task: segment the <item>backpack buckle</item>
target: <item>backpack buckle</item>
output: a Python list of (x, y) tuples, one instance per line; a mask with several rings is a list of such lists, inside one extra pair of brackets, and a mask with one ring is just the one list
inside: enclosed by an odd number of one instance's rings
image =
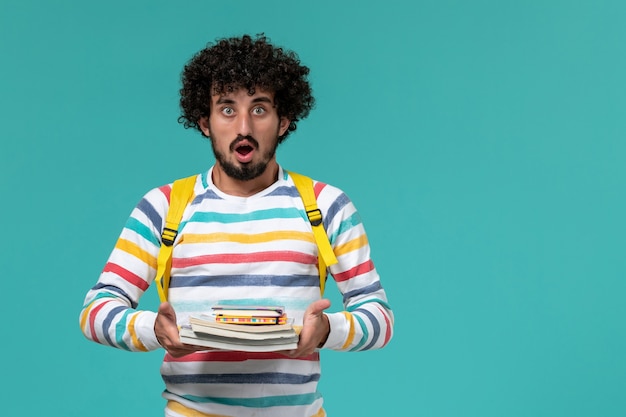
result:
[(306, 212), (306, 213), (310, 222), (312, 226), (317, 226), (321, 224), (322, 222), (322, 214), (321, 210), (319, 208), (307, 211)]
[(163, 230), (161, 237), (162, 242), (167, 246), (172, 246), (176, 237), (178, 233), (178, 231), (170, 228), (165, 227)]

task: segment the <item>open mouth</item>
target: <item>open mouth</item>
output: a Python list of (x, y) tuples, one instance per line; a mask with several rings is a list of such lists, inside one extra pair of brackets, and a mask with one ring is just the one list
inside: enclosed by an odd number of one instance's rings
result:
[(243, 145), (237, 146), (234, 151), (243, 156), (249, 155), (248, 154), (253, 151), (253, 147), (251, 145), (247, 144), (241, 144)]
[(258, 145), (253, 138), (248, 139), (242, 137), (233, 142), (231, 146), (231, 150), (234, 154), (237, 160), (241, 163), (250, 163), (253, 157), (254, 152)]

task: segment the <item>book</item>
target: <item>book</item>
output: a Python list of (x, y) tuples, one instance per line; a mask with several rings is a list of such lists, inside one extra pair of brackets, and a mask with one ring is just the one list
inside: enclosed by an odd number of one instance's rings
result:
[(195, 333), (199, 333), (200, 336), (207, 335), (222, 336), (231, 338), (253, 340), (267, 340), (293, 337), (295, 333), (293, 329), (280, 330), (268, 332), (244, 332), (212, 326), (204, 326), (195, 324), (191, 324), (190, 327)]
[(245, 305), (239, 304), (219, 304), (212, 307), (213, 315), (216, 321), (225, 323), (238, 324), (262, 325), (269, 324), (285, 324), (287, 318), (284, 306)]
[(249, 317), (279, 317), (284, 315), (285, 308), (282, 306), (268, 306), (252, 305), (248, 306), (244, 305), (236, 305), (220, 304), (212, 307), (213, 312), (217, 315)]
[(293, 326), (293, 320), (289, 318), (286, 319), (285, 323), (281, 324), (272, 324), (268, 325), (250, 324), (230, 323), (217, 321), (215, 316), (206, 314), (201, 314), (199, 315), (193, 315), (189, 317), (189, 322), (192, 326), (213, 327), (232, 330), (239, 332), (254, 333), (260, 333), (273, 332), (283, 330), (297, 329), (299, 327)]
[(297, 328), (292, 325), (293, 319), (288, 318), (283, 306), (235, 305), (227, 305), (221, 304), (212, 307), (212, 312), (193, 315), (189, 316), (188, 322), (182, 325), (179, 330), (181, 342), (189, 344), (219, 349), (261, 352), (265, 352), (296, 349), (298, 343), (301, 326)]
[[(213, 334), (195, 332), (190, 325), (184, 325), (180, 327), (179, 334), (182, 343), (216, 349), (255, 352), (268, 352), (297, 349), (299, 336), (294, 332), (286, 337), (272, 337), (261, 339), (252, 339), (239, 335), (236, 337), (231, 337)], [(258, 336), (269, 333), (248, 333), (247, 336), (251, 334)], [(209, 326), (208, 329), (217, 329)]]
[(245, 325), (276, 325), (285, 324), (287, 319), (285, 315), (278, 317), (269, 317), (247, 316), (243, 316), (220, 314), (215, 315), (215, 322)]

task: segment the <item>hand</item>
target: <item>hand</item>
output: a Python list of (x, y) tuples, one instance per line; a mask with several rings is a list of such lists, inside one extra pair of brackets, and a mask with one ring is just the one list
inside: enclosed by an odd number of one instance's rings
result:
[(285, 352), (286, 355), (293, 358), (307, 356), (311, 354), (326, 341), (330, 331), (330, 326), (328, 318), (323, 311), (331, 306), (329, 299), (321, 299), (310, 304), (306, 310), (303, 317), (303, 326), (300, 335), (297, 349)]
[(178, 327), (176, 321), (176, 315), (172, 306), (167, 301), (160, 304), (155, 322), (154, 329), (156, 337), (163, 348), (165, 348), (168, 353), (174, 357), (181, 357), (196, 351), (207, 350), (206, 347), (193, 346), (181, 343), (179, 336)]

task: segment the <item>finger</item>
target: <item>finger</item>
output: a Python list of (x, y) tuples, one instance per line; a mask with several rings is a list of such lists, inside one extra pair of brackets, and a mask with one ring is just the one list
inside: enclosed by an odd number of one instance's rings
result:
[(308, 308), (308, 313), (314, 315), (319, 315), (325, 310), (329, 308), (331, 304), (330, 300), (326, 299), (321, 299), (312, 303)]
[(169, 354), (174, 357), (177, 358), (191, 354), (196, 352), (199, 349), (173, 349), (168, 351)]
[(292, 358), (296, 358), (307, 357), (311, 355), (315, 352), (315, 349), (316, 348), (312, 347), (307, 349), (301, 348), (296, 349), (288, 351), (282, 351), (278, 353), (280, 353), (288, 357)]
[(166, 317), (172, 321), (176, 321), (176, 316), (175, 312), (173, 308), (169, 302), (164, 302), (159, 305), (158, 312), (158, 314), (162, 315)]
[(164, 348), (170, 352), (176, 349), (180, 342), (179, 340), (178, 329), (176, 322), (176, 314), (172, 306), (168, 302), (164, 302), (159, 305), (158, 312), (155, 324), (155, 333), (158, 341)]
[(180, 357), (200, 351), (211, 351), (216, 349), (209, 348), (202, 346), (193, 345), (185, 344), (179, 344), (177, 347), (167, 352), (174, 357)]

